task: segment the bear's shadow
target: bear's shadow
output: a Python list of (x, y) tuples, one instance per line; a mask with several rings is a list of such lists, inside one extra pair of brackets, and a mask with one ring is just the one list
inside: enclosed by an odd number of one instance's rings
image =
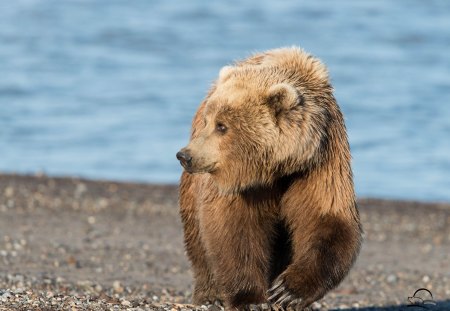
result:
[(436, 301), (436, 305), (417, 306), (407, 305), (408, 304), (394, 306), (376, 307), (349, 308), (347, 309), (330, 309), (330, 311), (387, 311), (428, 311), (426, 310), (433, 311), (450, 311), (450, 300), (444, 300), (440, 301)]

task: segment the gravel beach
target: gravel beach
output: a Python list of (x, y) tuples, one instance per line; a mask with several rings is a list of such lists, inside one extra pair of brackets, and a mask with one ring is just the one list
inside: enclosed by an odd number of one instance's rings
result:
[[(178, 213), (176, 186), (94, 181), (71, 178), (52, 178), (40, 176), (0, 175), (0, 310), (221, 310), (216, 306), (194, 306), (189, 304), (192, 287), (192, 278), (189, 265), (183, 249), (182, 229)], [(450, 310), (450, 204), (438, 204), (370, 199), (360, 199), (359, 204), (365, 235), (362, 251), (353, 269), (342, 284), (313, 306), (316, 310), (362, 310), (366, 311), (421, 310), (423, 306), (410, 307), (408, 299), (418, 288), (426, 288), (431, 291), (436, 305), (430, 305), (430, 310)]]

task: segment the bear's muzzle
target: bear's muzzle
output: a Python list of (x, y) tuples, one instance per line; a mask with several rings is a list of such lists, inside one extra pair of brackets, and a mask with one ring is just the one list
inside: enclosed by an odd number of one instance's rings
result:
[(175, 155), (180, 162), (183, 167), (188, 170), (192, 167), (192, 157), (189, 153), (188, 150), (182, 149)]

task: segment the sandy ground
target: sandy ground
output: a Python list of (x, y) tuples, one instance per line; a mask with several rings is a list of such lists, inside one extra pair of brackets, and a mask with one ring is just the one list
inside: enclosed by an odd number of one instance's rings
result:
[[(182, 231), (177, 205), (177, 187), (171, 186), (110, 182), (39, 176), (0, 175), (0, 310), (206, 310), (207, 306), (189, 306), (192, 287), (192, 278), (188, 262), (183, 250)], [(429, 288), (437, 305), (430, 310), (450, 310), (450, 204), (434, 204), (366, 199), (361, 199), (359, 203), (365, 234), (365, 241), (359, 258), (350, 274), (342, 284), (314, 306), (318, 310), (353, 310), (376, 311), (425, 310), (419, 307), (409, 307), (408, 297), (421, 287)]]

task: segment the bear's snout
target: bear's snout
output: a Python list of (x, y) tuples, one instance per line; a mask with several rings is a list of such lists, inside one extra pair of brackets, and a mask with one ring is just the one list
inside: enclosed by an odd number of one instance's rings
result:
[(192, 167), (192, 157), (189, 152), (188, 150), (182, 149), (175, 155), (180, 162), (183, 167), (187, 169)]

